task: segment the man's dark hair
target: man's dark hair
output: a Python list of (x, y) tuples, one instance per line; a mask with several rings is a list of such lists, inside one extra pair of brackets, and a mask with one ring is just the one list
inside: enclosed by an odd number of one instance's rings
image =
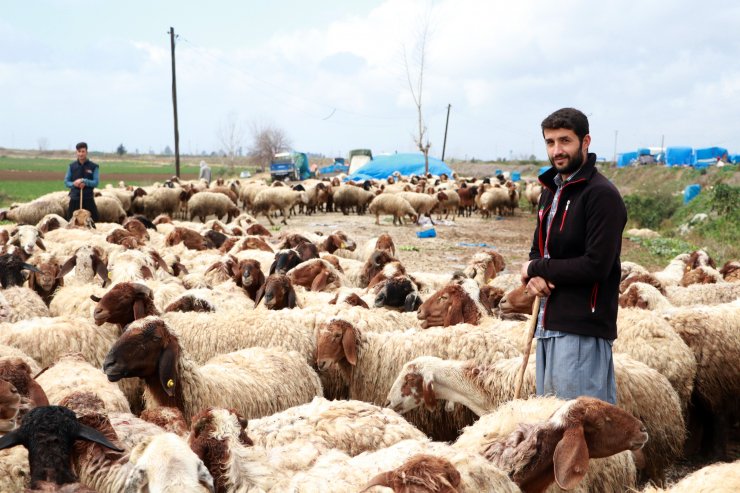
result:
[(83, 148), (88, 150), (88, 146), (86, 142), (80, 142), (76, 144), (76, 150), (79, 150)]
[(544, 135), (544, 129), (559, 129), (563, 128), (572, 130), (578, 136), (580, 141), (589, 133), (589, 124), (587, 116), (580, 111), (574, 108), (562, 108), (552, 113), (542, 121), (541, 126)]

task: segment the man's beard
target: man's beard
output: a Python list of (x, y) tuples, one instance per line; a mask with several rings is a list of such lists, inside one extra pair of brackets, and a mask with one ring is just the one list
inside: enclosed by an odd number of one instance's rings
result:
[(555, 167), (559, 174), (566, 175), (570, 175), (576, 172), (582, 165), (584, 161), (581, 148), (574, 156), (568, 156), (569, 160), (565, 167), (560, 168), (555, 165), (554, 158), (550, 157), (549, 159), (554, 168)]

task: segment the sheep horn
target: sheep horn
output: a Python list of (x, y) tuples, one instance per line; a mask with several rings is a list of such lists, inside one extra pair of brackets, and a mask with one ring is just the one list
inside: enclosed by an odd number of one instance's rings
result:
[(22, 265), (22, 269), (25, 269), (33, 272), (40, 273), (42, 272), (32, 264), (24, 263)]
[(24, 445), (26, 437), (21, 433), (20, 429), (16, 429), (6, 434), (2, 437), (0, 437), (0, 450), (10, 448), (19, 445)]
[(139, 283), (133, 283), (134, 293), (136, 294), (140, 294), (147, 297), (151, 297), (152, 295), (152, 290), (147, 286), (143, 284)]
[(124, 450), (116, 446), (112, 443), (101, 433), (95, 429), (82, 424), (78, 424), (79, 427), (76, 434), (76, 438), (82, 439), (94, 442), (117, 452), (124, 452)]
[(373, 477), (363, 488), (359, 493), (363, 493), (369, 489), (375, 486), (379, 486), (390, 487), (390, 472), (382, 472)]

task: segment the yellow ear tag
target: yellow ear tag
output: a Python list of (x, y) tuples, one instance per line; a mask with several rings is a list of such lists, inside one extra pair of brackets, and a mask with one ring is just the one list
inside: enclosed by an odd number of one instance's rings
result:
[(346, 245), (343, 241), (340, 246), (340, 248), (345, 249), (346, 249)]
[(173, 388), (174, 386), (175, 385), (173, 380), (171, 379), (170, 378), (167, 382), (167, 388)]
[(108, 272), (108, 276), (107, 276), (109, 280), (112, 280), (112, 272)]

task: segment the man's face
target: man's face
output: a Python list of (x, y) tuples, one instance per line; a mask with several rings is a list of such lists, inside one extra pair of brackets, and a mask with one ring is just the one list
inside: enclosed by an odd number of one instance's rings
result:
[(85, 148), (81, 148), (76, 151), (77, 155), (77, 158), (80, 163), (84, 163), (87, 159), (87, 154), (88, 150)]
[(550, 161), (559, 173), (563, 175), (570, 175), (579, 169), (585, 160), (590, 142), (590, 135), (586, 135), (581, 143), (573, 130), (561, 128), (562, 129), (544, 129), (544, 135), (548, 156)]

